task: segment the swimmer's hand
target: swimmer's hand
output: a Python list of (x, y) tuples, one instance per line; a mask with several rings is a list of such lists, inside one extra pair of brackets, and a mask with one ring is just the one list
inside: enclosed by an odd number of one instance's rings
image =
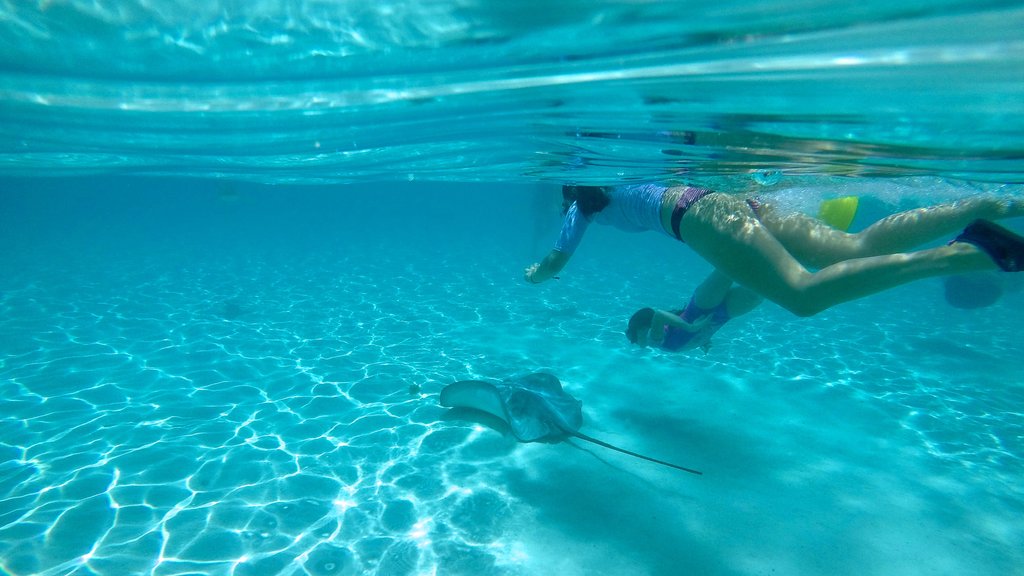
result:
[(539, 284), (551, 278), (557, 278), (557, 274), (565, 265), (569, 259), (569, 255), (557, 250), (553, 250), (540, 262), (536, 263), (525, 269), (524, 274), (524, 278), (528, 283)]
[(539, 280), (535, 280), (534, 275), (539, 268), (540, 264), (539, 263), (535, 263), (528, 267), (524, 271), (524, 277), (525, 281), (529, 283), (536, 284), (542, 282)]

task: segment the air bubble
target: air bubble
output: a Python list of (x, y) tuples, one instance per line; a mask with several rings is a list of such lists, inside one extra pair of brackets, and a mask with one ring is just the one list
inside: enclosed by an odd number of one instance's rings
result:
[(763, 170), (757, 170), (751, 175), (754, 181), (763, 186), (769, 186), (778, 183), (782, 177), (782, 172), (778, 170), (761, 169)]

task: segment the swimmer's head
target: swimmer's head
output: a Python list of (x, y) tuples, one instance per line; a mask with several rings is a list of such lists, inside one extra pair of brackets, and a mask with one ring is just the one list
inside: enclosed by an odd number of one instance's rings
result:
[(608, 187), (592, 186), (563, 185), (562, 190), (563, 199), (562, 206), (563, 213), (567, 212), (570, 206), (575, 202), (578, 208), (585, 216), (589, 216), (602, 210), (607, 206), (610, 200), (606, 191)]
[(625, 334), (631, 343), (637, 344), (638, 343), (642, 346), (646, 346), (646, 336), (651, 326), (655, 312), (654, 309), (648, 307), (639, 310), (633, 314), (629, 320)]

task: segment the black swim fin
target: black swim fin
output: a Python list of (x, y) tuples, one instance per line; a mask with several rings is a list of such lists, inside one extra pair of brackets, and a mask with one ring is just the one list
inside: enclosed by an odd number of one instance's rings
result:
[(953, 242), (966, 242), (974, 245), (989, 255), (996, 264), (1003, 270), (1009, 272), (1019, 272), (1024, 270), (1024, 237), (990, 221), (979, 219), (969, 224)]

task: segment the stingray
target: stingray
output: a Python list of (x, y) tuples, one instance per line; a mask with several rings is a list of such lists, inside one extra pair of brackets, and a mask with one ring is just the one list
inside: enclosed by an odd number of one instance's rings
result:
[(495, 416), (508, 424), (513, 435), (519, 442), (557, 441), (570, 436), (635, 457), (698, 475), (702, 472), (653, 458), (621, 448), (579, 432), (582, 422), (582, 402), (564, 391), (558, 378), (548, 373), (532, 373), (524, 376), (511, 378), (497, 384), (476, 380), (459, 381), (443, 388), (440, 395), (440, 405), (450, 408), (466, 408), (476, 410)]

